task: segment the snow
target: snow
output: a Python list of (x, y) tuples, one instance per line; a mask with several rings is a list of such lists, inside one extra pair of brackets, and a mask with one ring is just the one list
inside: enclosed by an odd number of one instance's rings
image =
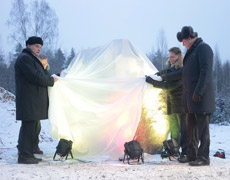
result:
[[(210, 166), (192, 167), (187, 164), (179, 164), (176, 160), (170, 161), (167, 158), (162, 160), (159, 154), (153, 155), (145, 154), (145, 164), (139, 164), (133, 163), (132, 165), (124, 164), (116, 159), (113, 161), (108, 161), (84, 162), (80, 161), (75, 157), (66, 161), (53, 161), (53, 157), (58, 141), (54, 139), (51, 133), (51, 128), (48, 120), (42, 121), (42, 131), (40, 137), (40, 148), (44, 151), (44, 155), (36, 155), (44, 160), (37, 165), (31, 165), (17, 164), (17, 148), (16, 148), (20, 122), (15, 120), (15, 100), (14, 96), (0, 87), (0, 168), (0, 180), (19, 179), (17, 180), (26, 179), (60, 179), (64, 180), (73, 179), (116, 179), (173, 179), (171, 180), (188, 179), (194, 180), (196, 179), (203, 180), (208, 179), (225, 180), (230, 179), (230, 126), (222, 126), (211, 124), (210, 129), (211, 138), (210, 157), (211, 162)], [(212, 156), (219, 149), (225, 149), (226, 159), (223, 159)]]

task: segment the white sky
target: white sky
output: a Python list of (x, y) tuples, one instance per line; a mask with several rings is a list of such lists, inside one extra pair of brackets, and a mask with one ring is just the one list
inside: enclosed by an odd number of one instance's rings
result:
[[(229, 48), (230, 36), (230, 12), (230, 0), (172, 0), (86, 0), (46, 0), (55, 11), (59, 19), (59, 46), (65, 51), (69, 52), (72, 47), (76, 50), (91, 47), (95, 47), (107, 43), (114, 39), (122, 38), (129, 39), (133, 45), (146, 53), (151, 51), (152, 47), (156, 50), (157, 37), (162, 29), (165, 31), (168, 47), (177, 46), (182, 47), (181, 43), (177, 42), (176, 35), (178, 31), (180, 31), (183, 26), (188, 25), (192, 26), (199, 36), (214, 49), (217, 44), (220, 55), (222, 59), (230, 59), (230, 52)], [(5, 23), (9, 16), (12, 0), (0, 0), (1, 9), (0, 14), (0, 44), (6, 52), (11, 50), (11, 45), (7, 40), (8, 32), (11, 30), (7, 28)], [(25, 0), (26, 3), (32, 0)]]

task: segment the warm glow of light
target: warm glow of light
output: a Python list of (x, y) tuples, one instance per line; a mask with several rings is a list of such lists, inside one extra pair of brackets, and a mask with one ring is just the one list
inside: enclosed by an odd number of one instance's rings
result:
[(131, 128), (127, 128), (125, 132), (124, 137), (126, 139), (130, 138), (130, 135), (133, 134), (133, 133)]
[(152, 127), (154, 130), (154, 132), (160, 136), (165, 136), (166, 133), (168, 133), (169, 125), (168, 121), (164, 118), (166, 118), (166, 114), (164, 111), (162, 102), (161, 102), (163, 99), (160, 102), (160, 98), (162, 98), (164, 97), (160, 97), (160, 92), (162, 91), (161, 89), (153, 88), (147, 88), (146, 92), (145, 93), (143, 107), (147, 113), (146, 112), (146, 117), (147, 119), (151, 119), (151, 123)]
[(163, 138), (168, 131), (169, 123), (168, 125), (167, 121), (155, 121), (157, 122), (153, 122), (152, 125), (153, 128), (157, 135), (158, 133), (159, 137), (162, 137), (163, 135)]
[(166, 105), (165, 96), (164, 98), (165, 93), (160, 89), (155, 88), (148, 84), (146, 89), (145, 92), (143, 101), (142, 112), (141, 121), (137, 130), (136, 137), (137, 135), (137, 140), (139, 140), (147, 153), (158, 153), (161, 148), (163, 144), (163, 141), (167, 139), (168, 134), (169, 130), (169, 123), (168, 116), (166, 112), (167, 107)]
[(116, 123), (117, 127), (119, 127), (119, 128), (126, 124), (129, 119), (129, 114), (127, 112), (123, 112), (122, 115), (121, 115)]

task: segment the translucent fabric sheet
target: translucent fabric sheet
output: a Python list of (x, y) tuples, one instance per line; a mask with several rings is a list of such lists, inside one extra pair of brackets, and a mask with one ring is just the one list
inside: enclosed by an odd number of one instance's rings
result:
[[(52, 125), (52, 132), (55, 138), (59, 139), (62, 138), (73, 141), (73, 152), (76, 157), (86, 159), (113, 159), (123, 156), (124, 143), (133, 139), (139, 122), (141, 117), (144, 93), (147, 86), (145, 80), (145, 75), (150, 74), (154, 74), (157, 70), (145, 55), (137, 49), (127, 40), (115, 40), (105, 45), (95, 48), (82, 51), (77, 56), (70, 64), (68, 68), (62, 71), (60, 78), (51, 89), (49, 87), (49, 98), (50, 102), (49, 109), (49, 119)], [(159, 94), (159, 90), (155, 89), (155, 94)]]

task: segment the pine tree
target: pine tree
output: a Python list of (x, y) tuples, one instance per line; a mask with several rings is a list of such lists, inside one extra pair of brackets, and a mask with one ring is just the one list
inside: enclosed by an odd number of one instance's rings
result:
[(6, 86), (5, 89), (13, 93), (15, 93), (15, 76), (14, 65), (17, 58), (22, 51), (23, 48), (21, 44), (19, 43), (18, 43), (15, 48), (15, 53), (13, 54), (13, 58), (12, 58), (8, 67), (7, 70), (6, 74), (7, 74), (6, 82)]
[(72, 47), (70, 55), (68, 57), (66, 62), (65, 63), (64, 68), (67, 68), (72, 60), (73, 60), (76, 55), (76, 54), (73, 48)]
[(64, 63), (66, 60), (65, 56), (64, 55), (64, 54), (60, 48), (55, 52), (55, 53), (53, 58), (49, 60), (50, 69), (50, 73), (53, 74), (59, 73), (64, 67)]
[(216, 97), (217, 96), (222, 92), (223, 82), (223, 76), (222, 67), (221, 60), (219, 54), (219, 52), (216, 46), (214, 56), (214, 64), (213, 69), (214, 67), (213, 71), (214, 71), (213, 73), (214, 85), (216, 93)]
[(223, 91), (226, 96), (229, 97), (230, 91), (230, 63), (227, 61), (226, 61), (223, 66)]
[(6, 80), (7, 76), (6, 75), (6, 71), (7, 67), (4, 60), (4, 56), (1, 50), (0, 52), (0, 87), (1, 87), (5, 88), (6, 84)]

